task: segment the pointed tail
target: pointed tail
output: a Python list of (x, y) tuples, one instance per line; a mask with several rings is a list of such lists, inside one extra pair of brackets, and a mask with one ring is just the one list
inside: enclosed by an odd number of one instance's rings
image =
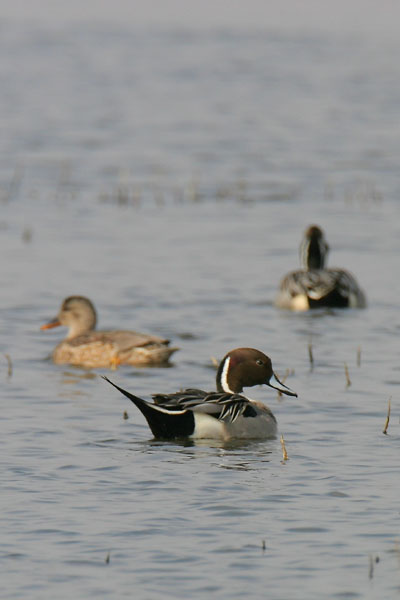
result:
[(101, 377), (117, 389), (134, 403), (144, 416), (155, 438), (170, 439), (186, 437), (190, 436), (193, 432), (195, 427), (194, 416), (192, 411), (183, 410), (171, 411), (151, 403), (149, 403), (118, 386), (105, 376)]

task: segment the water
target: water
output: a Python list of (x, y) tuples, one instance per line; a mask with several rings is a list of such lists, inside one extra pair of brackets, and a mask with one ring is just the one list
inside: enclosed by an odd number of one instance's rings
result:
[[(398, 42), (347, 36), (228, 30), (203, 31), (141, 30), (126, 26), (29, 26), (2, 22), (0, 41), (2, 148), (0, 165), (2, 282), (0, 308), (3, 393), (1, 451), (1, 530), (2, 598), (206, 598), (394, 598), (400, 590), (398, 359), (399, 149), (399, 103)], [(53, 365), (47, 357), (64, 332), (41, 332), (38, 327), (55, 314), (63, 297), (72, 294), (86, 294), (96, 303), (101, 327), (130, 328), (170, 337), (180, 348), (170, 369), (120, 369), (111, 375), (116, 382), (142, 396), (189, 386), (213, 389), (215, 373), (210, 360), (237, 346), (248, 345), (267, 351), (281, 377), (289, 368), (288, 384), (300, 397), (278, 399), (272, 389), (253, 388), (250, 395), (271, 405), (285, 439), (290, 460), (283, 462), (279, 440), (242, 443), (156, 443), (135, 408), (93, 372)], [(337, 311), (297, 315), (278, 311), (272, 304), (280, 277), (298, 264), (297, 248), (304, 228), (313, 221), (324, 227), (331, 247), (330, 264), (352, 269), (368, 296), (367, 310)], [(393, 398), (389, 435), (382, 435), (389, 396)], [(307, 346), (312, 344), (315, 365), (311, 370)], [(346, 387), (344, 363), (348, 366), (352, 386)], [(6, 352), (12, 360), (12, 375), (7, 375)]]

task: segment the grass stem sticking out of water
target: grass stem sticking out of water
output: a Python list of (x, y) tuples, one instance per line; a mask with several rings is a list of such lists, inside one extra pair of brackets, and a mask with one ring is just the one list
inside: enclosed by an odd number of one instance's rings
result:
[(351, 386), (351, 382), (349, 374), (349, 372), (348, 368), (347, 363), (344, 363), (344, 367), (346, 380), (346, 388), (350, 387)]
[(14, 199), (17, 195), (22, 183), (24, 176), (24, 166), (18, 163), (15, 167), (13, 175), (7, 189), (1, 190), (1, 195), (0, 200), (5, 203), (10, 201)]
[(110, 552), (108, 552), (108, 553), (105, 560), (105, 564), (109, 564), (110, 562)]
[(374, 564), (378, 564), (380, 561), (380, 559), (378, 555), (374, 557), (371, 555), (369, 555), (369, 578), (370, 580), (373, 579), (374, 571)]
[[(286, 369), (285, 373), (282, 377), (280, 376), (279, 375), (279, 379), (284, 385), (288, 376), (294, 373), (294, 369)], [(281, 391), (277, 390), (278, 398), (279, 399), (283, 397), (283, 395)]]
[(287, 461), (289, 457), (288, 456), (287, 452), (283, 435), (281, 433), (280, 441), (282, 448), (283, 461)]
[(394, 548), (394, 552), (396, 555), (398, 560), (399, 566), (400, 569), (400, 545), (398, 539), (397, 541), (396, 539)]
[(211, 360), (212, 366), (218, 369), (219, 365), (219, 361), (220, 362), (216, 357), (212, 356), (211, 355)]
[(357, 351), (357, 367), (360, 367), (361, 365), (361, 346), (358, 346)]
[(387, 430), (389, 425), (391, 408), (391, 396), (388, 401), (388, 408), (387, 415), (383, 432), (383, 434), (387, 435)]
[(312, 344), (311, 340), (308, 344), (308, 351), (310, 366), (310, 370), (312, 371), (314, 367), (314, 363), (313, 352)]
[(32, 234), (32, 229), (29, 227), (25, 227), (22, 233), (21, 238), (24, 243), (30, 243), (32, 240), (33, 232)]
[(127, 411), (124, 411), (123, 414), (123, 419), (125, 420), (129, 419), (129, 416)]
[(4, 354), (4, 355), (7, 361), (8, 366), (7, 373), (7, 377), (10, 378), (11, 378), (13, 372), (13, 368), (11, 358), (9, 354), (7, 353)]

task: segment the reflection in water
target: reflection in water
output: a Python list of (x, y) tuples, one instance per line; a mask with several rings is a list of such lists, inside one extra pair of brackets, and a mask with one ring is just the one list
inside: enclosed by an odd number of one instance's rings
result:
[[(153, 439), (146, 441), (129, 441), (129, 451), (154, 454), (156, 450), (163, 457), (168, 456), (168, 462), (180, 464), (189, 460), (218, 459), (217, 466), (222, 469), (247, 471), (259, 469), (261, 463), (270, 462), (271, 456), (275, 456), (277, 449), (276, 440), (230, 440), (226, 441), (206, 439), (196, 440), (185, 439), (179, 440), (159, 440)], [(244, 460), (247, 455), (249, 460)]]
[(76, 371), (63, 371), (62, 375), (64, 378), (60, 380), (62, 384), (63, 383), (76, 383), (80, 380), (95, 380), (98, 376), (97, 374), (82, 367), (76, 367)]

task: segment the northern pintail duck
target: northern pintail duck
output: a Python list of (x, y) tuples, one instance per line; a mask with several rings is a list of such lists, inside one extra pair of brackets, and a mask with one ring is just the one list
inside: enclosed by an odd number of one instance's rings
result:
[(123, 330), (95, 331), (97, 318), (95, 308), (90, 300), (82, 296), (70, 296), (63, 301), (57, 317), (41, 327), (41, 329), (48, 329), (62, 325), (68, 327), (68, 333), (65, 339), (57, 345), (52, 354), (53, 361), (58, 364), (69, 364), (91, 368), (102, 367), (114, 367), (120, 364), (157, 366), (167, 363), (169, 358), (178, 348), (169, 348), (169, 340), (146, 334)]
[(276, 301), (276, 305), (282, 308), (301, 311), (319, 307), (353, 307), (363, 308), (366, 304), (365, 295), (358, 285), (356, 280), (352, 274), (345, 270), (337, 268), (325, 268), (329, 248), (322, 230), (316, 225), (312, 225), (307, 228), (300, 246), (300, 258), (303, 269), (290, 272), (281, 280), (279, 292)]
[(194, 439), (206, 438), (227, 440), (233, 438), (246, 439), (276, 437), (277, 422), (270, 409), (263, 403), (249, 399), (242, 394), (244, 387), (266, 384), (290, 396), (298, 395), (279, 380), (273, 371), (270, 358), (258, 350), (250, 348), (238, 348), (226, 354), (219, 366), (216, 378), (217, 391), (209, 392), (197, 389), (188, 389), (170, 394), (156, 394), (152, 396), (154, 403), (148, 402), (121, 388), (105, 377), (104, 378), (132, 401), (144, 416), (155, 438), (169, 439), (186, 437)]

